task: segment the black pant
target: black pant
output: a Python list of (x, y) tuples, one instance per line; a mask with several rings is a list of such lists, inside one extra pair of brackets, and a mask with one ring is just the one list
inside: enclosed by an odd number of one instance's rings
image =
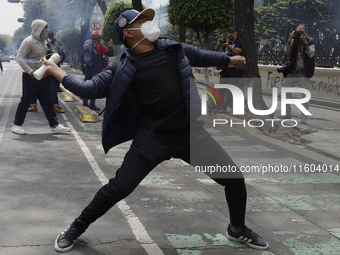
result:
[(27, 110), (32, 102), (34, 98), (38, 98), (45, 115), (49, 123), (50, 127), (54, 127), (54, 126), (58, 125), (58, 120), (56, 112), (54, 110), (53, 99), (50, 81), (49, 77), (41, 79), (39, 82), (36, 78), (31, 78), (29, 74), (23, 72), (22, 81), (23, 85), (22, 92), (22, 96), (15, 115), (14, 124), (21, 126), (24, 122), (27, 112)]
[[(168, 160), (172, 157), (181, 159), (189, 163), (194, 166), (211, 165), (215, 162), (221, 165), (230, 165), (235, 166), (235, 164), (229, 156), (223, 149), (202, 126), (201, 122), (195, 121), (190, 127), (171, 131), (154, 131), (140, 127), (124, 160), (121, 166), (117, 171), (115, 177), (113, 178), (97, 192), (94, 198), (75, 221), (75, 226), (81, 230), (85, 230), (90, 224), (103, 215), (115, 204), (129, 195), (149, 173), (153, 169), (164, 160)], [(247, 194), (243, 176), (241, 172), (234, 175), (227, 175), (228, 178), (212, 178), (218, 183), (224, 187), (226, 199), (229, 207), (230, 221), (233, 226), (238, 227), (244, 226)]]

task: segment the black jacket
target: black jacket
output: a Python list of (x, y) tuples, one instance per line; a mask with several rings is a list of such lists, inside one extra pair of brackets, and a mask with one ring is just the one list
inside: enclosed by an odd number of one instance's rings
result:
[[(303, 60), (305, 68), (305, 75), (307, 78), (311, 78), (314, 74), (315, 66), (315, 55), (311, 58), (305, 53), (306, 51), (306, 47), (307, 46), (303, 45), (304, 54), (303, 55)], [(310, 46), (314, 44), (315, 45), (314, 39), (308, 36), (307, 37), (307, 41)]]
[[(305, 69), (305, 75), (307, 78), (311, 78), (314, 74), (315, 64), (315, 57), (310, 58), (306, 52), (306, 47), (304, 43), (303, 48), (303, 61)], [(296, 65), (297, 59), (298, 49), (299, 41), (295, 41), (294, 39), (294, 42), (292, 46), (292, 50), (290, 56), (291, 67), (293, 71), (296, 69)], [(314, 44), (315, 45), (313, 38), (312, 38), (307, 35), (306, 37), (307, 41), (310, 46)]]

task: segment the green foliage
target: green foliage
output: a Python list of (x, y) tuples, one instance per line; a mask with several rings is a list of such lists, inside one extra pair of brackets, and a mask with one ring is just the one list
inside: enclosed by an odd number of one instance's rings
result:
[(207, 0), (203, 1), (197, 0), (170, 0), (169, 4), (168, 9), (169, 20), (172, 25), (176, 25), (180, 27), (184, 27), (192, 30), (196, 32), (197, 39), (198, 39), (202, 47), (206, 48), (208, 40), (210, 34), (217, 29), (225, 29), (234, 23), (234, 17), (233, 12), (234, 0)]
[(12, 39), (13, 43), (13, 45), (14, 49), (18, 49), (19, 48), (21, 43), (27, 36), (25, 33), (25, 29), (23, 26), (21, 27), (15, 31)]
[(79, 46), (80, 38), (80, 30), (73, 28), (70, 27), (63, 30), (59, 30), (56, 35), (57, 39), (61, 44), (62, 45), (69, 48), (77, 47)]
[[(120, 40), (116, 37), (114, 29), (114, 23), (121, 13), (127, 10), (129, 10), (133, 9), (132, 2), (118, 1), (113, 3), (107, 11), (104, 17), (104, 19), (101, 32), (102, 34), (102, 39), (104, 42), (108, 42), (111, 38), (113, 40), (113, 44), (116, 45), (120, 45), (122, 44)], [(144, 10), (146, 7), (144, 4), (143, 6)]]
[(261, 55), (269, 59), (283, 59), (283, 49), (287, 41), (290, 32), (296, 29), (299, 24), (306, 24), (308, 27), (308, 35), (315, 39), (316, 47), (316, 55), (331, 56), (339, 56), (339, 45), (340, 43), (339, 38), (340, 24), (338, 21), (338, 15), (340, 11), (340, 2), (337, 0), (292, 0), (288, 1), (280, 0), (268, 0), (263, 2), (263, 6), (255, 10), (255, 31), (257, 46)]
[(113, 3), (107, 11), (104, 17), (104, 19), (101, 32), (102, 34), (102, 39), (104, 42), (108, 42), (111, 38), (113, 40), (113, 44), (116, 45), (120, 45), (122, 44), (120, 40), (116, 37), (114, 29), (114, 23), (121, 13), (127, 10), (133, 9), (131, 1), (130, 3), (123, 1), (118, 1)]

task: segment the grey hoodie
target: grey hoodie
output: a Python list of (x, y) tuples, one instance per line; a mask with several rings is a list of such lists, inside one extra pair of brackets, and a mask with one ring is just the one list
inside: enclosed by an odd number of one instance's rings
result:
[(47, 45), (48, 41), (46, 40), (41, 40), (40, 35), (42, 31), (48, 23), (45, 20), (37, 19), (32, 22), (31, 28), (32, 26), (32, 31), (31, 35), (23, 40), (17, 54), (17, 61), (23, 70), (25, 72), (29, 74), (33, 71), (39, 69), (42, 65), (41, 59), (47, 54), (48, 49)]

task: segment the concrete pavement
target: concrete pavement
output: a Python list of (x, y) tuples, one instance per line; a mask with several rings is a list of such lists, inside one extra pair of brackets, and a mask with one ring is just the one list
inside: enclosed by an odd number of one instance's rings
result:
[[(335, 160), (340, 161), (340, 108), (338, 109), (323, 107), (315, 105), (311, 105), (309, 109), (312, 115), (308, 117), (306, 124), (301, 123), (299, 117), (301, 113), (298, 107), (292, 106), (292, 118), (296, 120), (298, 123), (297, 127), (305, 134), (301, 138), (307, 140), (307, 144), (302, 148), (313, 151), (319, 154)], [(271, 138), (261, 133), (258, 129), (247, 126), (244, 128), (240, 128), (238, 124), (237, 129), (242, 132), (246, 132), (254, 136), (259, 137), (267, 141), (270, 140), (274, 143), (282, 143), (280, 140)], [(217, 118), (238, 120), (240, 118), (232, 115), (232, 111), (229, 107), (226, 113), (220, 113), (214, 115), (218, 117)], [(268, 106), (272, 106), (271, 98), (264, 96), (264, 100)], [(278, 104), (278, 107), (274, 114), (275, 119), (280, 113), (280, 104)], [(286, 146), (287, 149), (297, 147), (294, 145)], [(213, 114), (210, 118), (214, 118)]]
[[(228, 213), (222, 188), (203, 173), (196, 172), (194, 168), (177, 159), (173, 159), (158, 165), (126, 200), (129, 211), (115, 207), (86, 231), (69, 254), (134, 255), (138, 254), (149, 255), (220, 255), (224, 254), (275, 255), (319, 255), (340, 254), (340, 200), (339, 193), (340, 177), (338, 172), (281, 174), (282, 173), (246, 173), (248, 197), (246, 224), (269, 242), (269, 251), (260, 251), (226, 240), (225, 232), (228, 221)], [(11, 133), (12, 120), (21, 94), (21, 84), (19, 72), (14, 65), (2, 78), (0, 89), (0, 139), (0, 159), (2, 163), (0, 167), (0, 203), (2, 210), (0, 238), (0, 254), (30, 254), (34, 255), (59, 254), (53, 250), (54, 239), (78, 214), (93, 196), (102, 183), (103, 175), (96, 174), (99, 167), (105, 178), (111, 178), (119, 167), (129, 147), (129, 143), (119, 145), (106, 154), (102, 151), (100, 131), (101, 123), (81, 123), (71, 110), (80, 102), (61, 102), (66, 114), (58, 114), (61, 122), (72, 127), (72, 135), (50, 135), (48, 126), (41, 110), (35, 113), (28, 113), (25, 123), (27, 135), (19, 136)], [(255, 127), (242, 130), (233, 130), (221, 125), (213, 128), (208, 118), (206, 128), (239, 166), (251, 166), (293, 164), (298, 167), (312, 164), (317, 165), (335, 166), (340, 162), (308, 149), (262, 135)], [(137, 219), (144, 227), (143, 233), (147, 233), (152, 240), (140, 239), (133, 233), (142, 229), (130, 225), (131, 219)], [(160, 248), (163, 253), (149, 252), (142, 247), (150, 243)], [(99, 102), (102, 109), (105, 100)]]

